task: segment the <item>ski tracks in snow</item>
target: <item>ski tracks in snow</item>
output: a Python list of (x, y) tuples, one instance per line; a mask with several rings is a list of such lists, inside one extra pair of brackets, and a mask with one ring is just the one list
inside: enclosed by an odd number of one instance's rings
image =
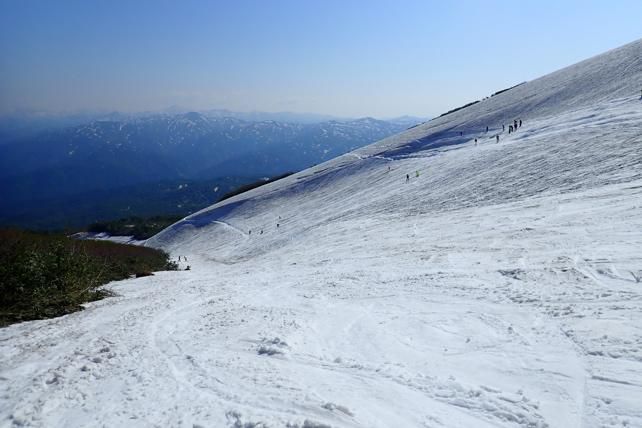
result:
[(218, 220), (212, 222), (212, 223), (221, 225), (230, 229), (236, 232), (240, 235), (244, 237), (245, 239), (249, 239), (249, 235), (245, 232), (238, 228), (226, 222)]
[[(150, 240), (176, 254), (189, 256), (192, 271), (166, 273), (111, 285), (120, 296), (90, 304), (88, 310), (53, 320), (25, 323), (0, 330), (0, 426), (73, 426), (392, 427), (642, 427), (642, 254), (642, 156), (640, 134), (642, 104), (629, 94), (638, 69), (621, 65), (639, 61), (642, 41), (516, 88), (300, 174), (238, 196), (235, 204), (217, 218), (215, 209), (198, 213)], [(496, 143), (465, 144), (486, 126), (493, 126), (523, 116), (525, 127)]]

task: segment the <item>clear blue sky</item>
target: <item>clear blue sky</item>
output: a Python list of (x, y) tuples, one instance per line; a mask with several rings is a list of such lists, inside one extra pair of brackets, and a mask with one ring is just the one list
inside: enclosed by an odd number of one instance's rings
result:
[(175, 105), (193, 109), (224, 108), (242, 110), (311, 112), (347, 116), (389, 117), (404, 114), (431, 116), (503, 88), (533, 78), (642, 37), (642, 1), (638, 0), (438, 1), (317, 0), (125, 1), (109, 0), (0, 0), (0, 114), (23, 109), (65, 112), (88, 110), (142, 111), (160, 109)]

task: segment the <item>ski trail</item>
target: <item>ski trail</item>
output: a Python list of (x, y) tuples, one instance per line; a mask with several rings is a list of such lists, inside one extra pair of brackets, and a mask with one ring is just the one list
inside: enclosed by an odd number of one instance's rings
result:
[[(187, 389), (208, 400), (213, 400), (228, 405), (233, 402), (230, 398), (225, 396), (219, 392), (210, 390), (206, 388), (199, 388), (189, 381), (182, 370), (180, 370), (168, 353), (160, 343), (161, 342), (160, 333), (166, 324), (170, 324), (175, 325), (177, 320), (183, 318), (183, 314), (192, 314), (194, 309), (202, 306), (215, 299), (222, 297), (224, 295), (211, 295), (203, 300), (184, 305), (166, 312), (151, 323), (148, 335), (148, 341), (149, 345), (156, 355), (160, 356), (163, 361), (167, 366), (178, 385), (177, 397), (180, 397), (182, 392)], [(178, 344), (172, 341), (171, 336), (166, 332), (162, 340), (174, 346), (178, 350), (180, 359), (187, 358)]]
[(237, 227), (230, 224), (226, 222), (220, 220), (216, 220), (211, 222), (214, 224), (218, 224), (230, 229), (236, 232), (241, 235), (246, 239), (249, 239), (249, 235), (245, 232)]

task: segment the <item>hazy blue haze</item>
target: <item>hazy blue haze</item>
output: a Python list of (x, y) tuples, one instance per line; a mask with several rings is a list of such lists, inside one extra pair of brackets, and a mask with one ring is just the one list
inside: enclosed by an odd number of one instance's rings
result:
[(642, 1), (623, 1), (442, 1), (196, 1), (64, 1), (0, 0), (0, 114), (22, 109), (54, 111), (105, 110), (136, 111), (162, 109), (175, 104), (193, 109), (224, 108), (243, 110), (313, 112), (349, 116), (434, 115), (507, 86), (533, 78), (642, 37)]

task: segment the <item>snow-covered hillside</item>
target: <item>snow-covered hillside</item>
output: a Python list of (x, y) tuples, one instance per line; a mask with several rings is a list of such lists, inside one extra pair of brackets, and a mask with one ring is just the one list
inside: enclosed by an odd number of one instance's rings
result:
[[(217, 204), (176, 224), (147, 242), (188, 259), (191, 271), (173, 272), (112, 284), (119, 296), (88, 305), (88, 310), (57, 319), (25, 323), (0, 330), (0, 426), (28, 426), (341, 427), (642, 427), (642, 98), (642, 44), (641, 40), (510, 90), (324, 164)], [(508, 124), (521, 119), (523, 125), (509, 136)]]

